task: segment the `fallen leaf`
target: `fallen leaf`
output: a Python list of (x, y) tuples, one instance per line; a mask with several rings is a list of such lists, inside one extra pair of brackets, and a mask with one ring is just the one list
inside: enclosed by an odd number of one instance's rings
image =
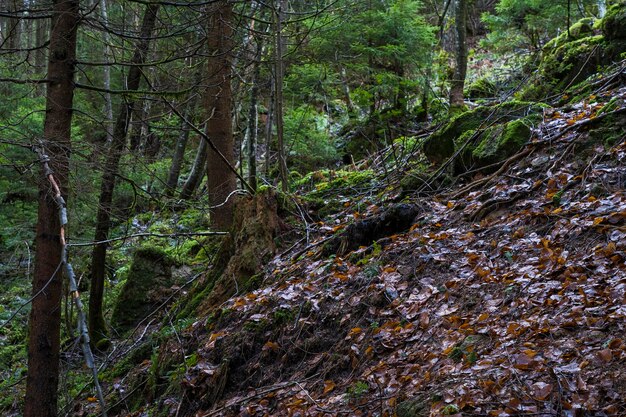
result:
[(324, 395), (334, 390), (336, 386), (336, 384), (331, 380), (325, 380), (324, 383), (324, 389), (322, 395)]
[(552, 385), (544, 382), (538, 382), (532, 385), (533, 389), (534, 398), (541, 401), (546, 400), (550, 395), (552, 393), (553, 387)]
[(604, 349), (597, 352), (597, 355), (600, 360), (607, 363), (611, 361), (613, 359), (613, 355), (611, 349)]

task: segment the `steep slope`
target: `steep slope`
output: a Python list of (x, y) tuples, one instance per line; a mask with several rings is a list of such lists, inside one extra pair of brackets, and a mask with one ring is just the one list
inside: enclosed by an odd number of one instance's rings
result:
[[(241, 292), (156, 344), (149, 344), (152, 355), (127, 377), (112, 379), (118, 394), (117, 415), (219, 416), (300, 416), (553, 415), (621, 415), (626, 413), (625, 329), (626, 307), (626, 93), (623, 64), (582, 101), (557, 109), (546, 109), (528, 144), (489, 176), (480, 172), (455, 178), (451, 185), (426, 195), (410, 196), (399, 203), (398, 172), (409, 169), (401, 163), (393, 174), (372, 163), (379, 176), (358, 186), (328, 191), (327, 198), (342, 201), (339, 209), (316, 224), (307, 221), (302, 241), (271, 260), (254, 291)], [(407, 152), (407, 160), (420, 160), (419, 153)]]

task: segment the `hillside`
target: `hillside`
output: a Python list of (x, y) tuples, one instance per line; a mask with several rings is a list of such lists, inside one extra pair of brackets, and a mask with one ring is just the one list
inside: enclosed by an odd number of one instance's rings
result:
[[(430, 170), (428, 182), (442, 185), (418, 192), (401, 190), (399, 177), (415, 174), (408, 166), (420, 156), (410, 149), (397, 150), (406, 159), (397, 161), (397, 170), (391, 173), (382, 169), (385, 153), (367, 162), (373, 173), (365, 182), (350, 184), (351, 172), (320, 173), (303, 182), (316, 197), (341, 202), (314, 224), (304, 212), (298, 242), (272, 258), (256, 278), (258, 289), (239, 292), (221, 304), (200, 307), (180, 329), (160, 329), (171, 334), (158, 343), (148, 336), (155, 329), (137, 328), (133, 347), (149, 344), (146, 357), (134, 357), (138, 364), (130, 374), (114, 378), (108, 383), (119, 399), (113, 415), (227, 416), (325, 416), (522, 415), (611, 416), (626, 413), (626, 390), (624, 325), (626, 225), (626, 90), (623, 64), (596, 83), (595, 91), (564, 107), (543, 109), (542, 121), (533, 127), (531, 140), (524, 147), (487, 173), (481, 170), (440, 182)], [(306, 208), (306, 192), (297, 198)]]
[(178, 2), (65, 0), (5, 3), (0, 22), (0, 169), (0, 415), (8, 417), (352, 417), (533, 417), (618, 417), (626, 412), (626, 0), (541, 1), (303, 0)]

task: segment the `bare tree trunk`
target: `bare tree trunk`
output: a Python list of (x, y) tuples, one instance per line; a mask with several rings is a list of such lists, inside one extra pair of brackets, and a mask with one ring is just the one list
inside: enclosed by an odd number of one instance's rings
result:
[(248, 119), (247, 134), (248, 177), (248, 181), (253, 190), (257, 191), (257, 172), (256, 149), (258, 134), (258, 98), (259, 88), (260, 66), (263, 49), (263, 42), (261, 38), (257, 42), (257, 48), (253, 65), (252, 86), (250, 94), (250, 103)]
[(276, 120), (279, 172), (283, 191), (288, 191), (288, 170), (287, 168), (284, 141), (283, 102), (284, 61), (283, 56), (286, 44), (286, 39), (283, 33), (283, 26), (287, 5), (287, 0), (278, 0), (278, 7), (276, 11), (276, 47), (275, 70), (275, 116)]
[[(42, 178), (39, 185), (39, 199), (34, 277), (33, 282), (33, 299), (29, 322), (28, 367), (24, 413), (24, 417), (53, 417), (57, 415), (57, 395), (58, 389), (62, 283), (61, 278), (62, 245), (60, 239), (60, 221), (56, 203), (47, 178)], [(61, 186), (62, 197), (67, 198), (69, 163), (71, 141), (70, 137), (73, 101), (73, 79), (76, 51), (76, 33), (80, 18), (78, 0), (55, 0), (53, 8), (53, 19), (50, 36), (50, 58), (48, 66), (48, 83), (44, 129), (45, 144), (50, 160), (49, 164)]]
[[(107, 91), (104, 93), (105, 103), (105, 114), (106, 118), (105, 123), (105, 128), (107, 135), (107, 143), (111, 141), (113, 136), (113, 107), (111, 94), (108, 92), (111, 88), (111, 84), (110, 65), (104, 65), (103, 70), (103, 79), (104, 87)], [(111, 56), (110, 45), (111, 40), (108, 31), (103, 31), (104, 51), (103, 51), (105, 62), (109, 63), (109, 57)], [(99, 0), (100, 12), (104, 25), (108, 26), (108, 19), (107, 0)]]
[(6, 45), (9, 50), (13, 50), (18, 51), (21, 47), (21, 18), (19, 15), (20, 11), (23, 7), (23, 2), (19, 0), (9, 0), (8, 5), (9, 13), (13, 14), (16, 17), (10, 17), (7, 26)]
[(455, 24), (457, 36), (456, 65), (453, 77), (451, 81), (450, 98), (450, 107), (460, 107), (464, 105), (464, 87), (467, 69), (468, 51), (466, 39), (467, 13), (467, 0), (456, 0), (455, 17)]
[(206, 134), (216, 147), (219, 152), (211, 148), (208, 149), (207, 164), (207, 183), (209, 203), (213, 207), (210, 212), (212, 225), (217, 230), (228, 230), (232, 224), (234, 203), (232, 194), (236, 189), (236, 175), (218, 153), (223, 155), (231, 166), (235, 166), (234, 145), (231, 110), (232, 106), (232, 97), (231, 82), (232, 74), (231, 63), (232, 59), (231, 55), (233, 42), (232, 17), (232, 6), (228, 0), (218, 0), (208, 12), (208, 45), (209, 49), (208, 70), (209, 77), (205, 101), (205, 108), (207, 117)]
[(266, 152), (265, 150), (264, 173), (265, 177), (269, 179), (269, 174), (271, 162), (271, 151), (273, 135), (273, 121), (275, 110), (275, 103), (274, 99), (275, 95), (275, 79), (270, 81), (270, 91), (269, 101), (267, 109), (267, 114), (265, 128), (265, 144)]
[(344, 66), (341, 66), (341, 70), (340, 70), (342, 89), (344, 95), (349, 117), (355, 116), (355, 110), (354, 105), (351, 99), (350, 92), (350, 88), (348, 82), (346, 70)]
[(193, 195), (198, 187), (205, 172), (205, 167), (207, 156), (207, 151), (208, 145), (206, 140), (200, 139), (196, 155), (188, 178), (181, 191), (180, 198), (184, 200), (190, 199)]
[(202, 73), (199, 70), (195, 78), (195, 88), (192, 89), (192, 94), (188, 101), (181, 123), (181, 129), (175, 148), (168, 176), (166, 194), (169, 197), (173, 196), (176, 190), (180, 173), (184, 159), (184, 155), (191, 129), (190, 123), (193, 123), (198, 99), (197, 87), (200, 85)]
[[(134, 102), (131, 98), (122, 103), (113, 132), (113, 137), (105, 163), (100, 193), (94, 240), (98, 242), (106, 240), (109, 232), (113, 193), (120, 160), (125, 146), (130, 116), (134, 108)], [(107, 243), (100, 243), (95, 245), (92, 253), (90, 297), (89, 302), (89, 329), (91, 338), (97, 347), (106, 347), (107, 332), (102, 309), (104, 290), (105, 268)], [(147, 5), (143, 19), (140, 35), (131, 63), (140, 64), (144, 63), (149, 46), (158, 11), (159, 3)], [(138, 64), (130, 67), (127, 79), (127, 89), (133, 91), (138, 89), (141, 81), (141, 68)]]

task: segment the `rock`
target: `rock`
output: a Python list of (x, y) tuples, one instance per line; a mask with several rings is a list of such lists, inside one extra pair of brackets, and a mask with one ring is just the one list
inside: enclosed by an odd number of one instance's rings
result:
[(174, 290), (172, 286), (183, 283), (184, 279), (177, 279), (172, 276), (173, 261), (162, 249), (151, 246), (145, 246), (135, 250), (127, 279), (116, 302), (111, 320), (113, 326), (119, 329), (127, 329), (137, 324), (171, 296)]
[(504, 160), (518, 152), (529, 140), (531, 136), (531, 131), (527, 119), (519, 119), (489, 128), (482, 133), (479, 144), (471, 150), (471, 159), (472, 165), (479, 167), (484, 167)]
[(626, 40), (626, 5), (623, 1), (610, 7), (602, 21), (601, 26), (602, 32), (604, 36), (609, 42), (618, 40), (619, 41)]
[(479, 107), (471, 111), (463, 113), (452, 119), (449, 124), (436, 132), (425, 141), (423, 149), (428, 159), (433, 163), (438, 164), (442, 163), (451, 157), (469, 140), (476, 140), (477, 129), (483, 128), (487, 129), (482, 133), (478, 133), (482, 138), (477, 145), (471, 145), (466, 148), (455, 167), (456, 172), (463, 172), (465, 168), (474, 165), (482, 166), (499, 161), (509, 156), (520, 148), (530, 137), (530, 131), (527, 125), (515, 124), (509, 126), (508, 123), (518, 119), (540, 114), (543, 107), (537, 104), (517, 101), (512, 101), (493, 106)]

